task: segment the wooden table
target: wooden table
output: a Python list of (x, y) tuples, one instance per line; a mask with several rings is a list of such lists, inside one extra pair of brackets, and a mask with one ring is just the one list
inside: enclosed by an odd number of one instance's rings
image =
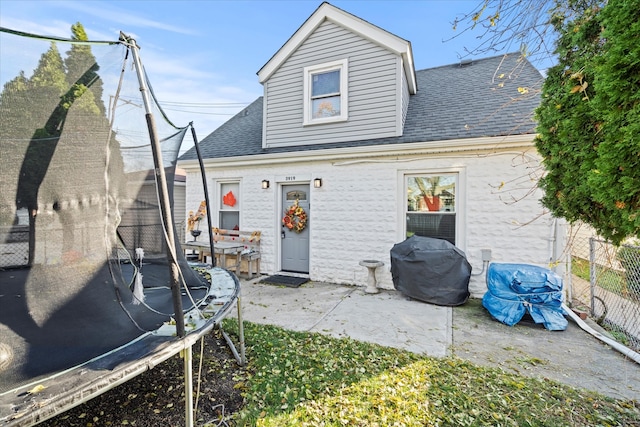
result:
[[(241, 253), (244, 248), (244, 244), (240, 242), (224, 241), (214, 242), (214, 251), (216, 255), (219, 255), (220, 259), (220, 265), (222, 268), (226, 268), (226, 256), (232, 254), (236, 254), (236, 263), (235, 268), (236, 274), (238, 273), (241, 260)], [(206, 257), (203, 255), (210, 252), (210, 246), (208, 242), (189, 241), (181, 244), (184, 250), (198, 250), (198, 260), (201, 262), (206, 262)]]

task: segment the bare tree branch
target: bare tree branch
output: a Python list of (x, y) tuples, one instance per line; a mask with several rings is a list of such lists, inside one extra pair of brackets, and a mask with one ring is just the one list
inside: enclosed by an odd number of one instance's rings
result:
[(562, 8), (563, 1), (549, 0), (481, 0), (472, 11), (456, 18), (452, 24), (454, 30), (462, 28), (461, 32), (447, 40), (451, 40), (471, 31), (478, 31), (478, 45), (465, 48), (466, 53), (461, 59), (471, 56), (483, 55), (506, 51), (511, 52), (518, 51), (529, 59), (536, 66), (553, 63), (553, 42), (555, 36), (551, 22), (552, 13)]

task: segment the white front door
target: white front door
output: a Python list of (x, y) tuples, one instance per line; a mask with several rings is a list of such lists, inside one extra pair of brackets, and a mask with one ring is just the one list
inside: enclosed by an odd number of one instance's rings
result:
[[(281, 223), (281, 271), (303, 273), (305, 274), (309, 272), (309, 212), (310, 205), (309, 200), (309, 184), (282, 185), (282, 201), (281, 218), (285, 218), (285, 216), (295, 204), (302, 209), (303, 216), (295, 215), (289, 215), (292, 220), (290, 224)], [(298, 221), (306, 216), (306, 224), (302, 230)]]

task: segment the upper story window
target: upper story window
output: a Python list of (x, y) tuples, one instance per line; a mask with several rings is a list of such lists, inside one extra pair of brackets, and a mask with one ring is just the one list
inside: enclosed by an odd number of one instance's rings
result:
[(348, 61), (346, 60), (337, 61), (304, 68), (304, 125), (341, 121), (345, 121), (348, 117), (347, 98), (348, 98), (347, 91), (348, 73), (347, 69)]

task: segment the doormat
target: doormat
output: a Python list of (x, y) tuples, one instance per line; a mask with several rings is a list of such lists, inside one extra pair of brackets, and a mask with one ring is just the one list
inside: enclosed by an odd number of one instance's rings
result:
[(289, 287), (296, 288), (310, 280), (307, 278), (296, 277), (281, 275), (274, 275), (261, 280), (260, 283), (270, 284), (275, 285), (280, 285)]

